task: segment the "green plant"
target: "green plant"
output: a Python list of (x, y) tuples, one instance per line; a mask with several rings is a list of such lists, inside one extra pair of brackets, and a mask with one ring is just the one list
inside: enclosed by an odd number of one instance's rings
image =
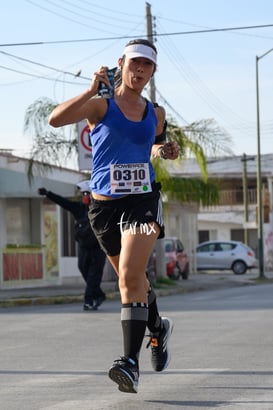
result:
[(17, 244), (9, 243), (11, 244), (7, 244), (6, 247), (8, 249), (18, 249), (22, 248), (33, 249), (41, 249), (46, 246), (45, 245), (37, 244)]
[(153, 285), (154, 287), (158, 289), (168, 286), (177, 286), (177, 283), (173, 280), (168, 277), (158, 277), (155, 281)]

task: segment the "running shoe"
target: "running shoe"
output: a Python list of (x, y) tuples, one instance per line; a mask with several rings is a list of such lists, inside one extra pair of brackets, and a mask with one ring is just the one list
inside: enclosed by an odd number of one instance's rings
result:
[(96, 309), (106, 300), (106, 296), (104, 295), (101, 296), (96, 299), (94, 304), (93, 307), (94, 310), (98, 310)]
[(166, 317), (162, 317), (162, 327), (160, 331), (156, 333), (151, 333), (149, 336), (150, 339), (146, 347), (151, 347), (151, 361), (153, 369), (158, 372), (162, 371), (167, 368), (170, 361), (170, 354), (168, 350), (168, 342), (173, 330), (173, 324), (172, 320)]
[(94, 310), (93, 307), (93, 303), (84, 303), (83, 308), (84, 311), (89, 311)]
[(121, 392), (132, 393), (137, 393), (138, 387), (139, 372), (138, 367), (134, 360), (129, 358), (121, 357), (119, 360), (115, 360), (108, 373), (111, 380), (118, 384), (118, 387)]

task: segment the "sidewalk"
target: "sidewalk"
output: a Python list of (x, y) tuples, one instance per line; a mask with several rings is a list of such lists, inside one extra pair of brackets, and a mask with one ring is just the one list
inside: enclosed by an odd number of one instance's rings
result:
[[(0, 307), (6, 307), (22, 305), (47, 304), (79, 303), (83, 303), (85, 285), (82, 281), (82, 283), (59, 285), (33, 287), (9, 289), (0, 289)], [(113, 281), (111, 282), (102, 282), (101, 287), (105, 291), (107, 298), (111, 298), (117, 291), (117, 283)]]
[[(163, 296), (215, 289), (251, 285), (256, 285), (260, 283), (273, 283), (273, 272), (265, 272), (266, 280), (260, 280), (257, 272), (250, 272), (244, 275), (235, 276), (232, 272), (210, 273), (206, 272), (191, 274), (188, 280), (179, 280), (175, 282), (173, 286), (165, 285), (155, 289), (157, 296)], [(43, 304), (83, 303), (84, 284), (78, 284), (76, 285), (63, 285), (17, 289), (0, 289), (0, 307), (22, 306), (26, 305)], [(117, 289), (117, 284), (114, 280), (113, 282), (102, 282), (102, 287), (106, 294), (108, 300), (119, 299), (119, 293)]]

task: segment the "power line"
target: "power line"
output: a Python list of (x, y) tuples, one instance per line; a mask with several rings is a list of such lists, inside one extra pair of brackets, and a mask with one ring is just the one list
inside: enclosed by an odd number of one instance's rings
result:
[[(95, 5), (91, 3), (91, 4), (88, 3), (89, 8), (79, 6), (79, 3), (75, 4), (75, 3), (68, 0), (62, 0), (62, 5), (60, 6), (56, 4), (49, 0), (46, 1), (50, 3), (57, 7), (61, 8), (70, 12), (72, 12), (71, 9), (69, 9), (63, 8), (63, 4), (66, 4), (77, 10), (81, 10), (85, 13), (84, 15), (74, 11), (72, 13), (90, 21), (90, 16), (87, 14), (91, 15), (93, 25), (93, 21), (97, 22), (101, 24), (107, 24), (107, 26), (112, 26), (121, 28), (120, 25), (114, 24), (113, 25), (113, 21), (117, 22), (121, 22), (122, 24), (126, 24), (126, 26), (131, 25), (136, 23), (135, 21), (129, 20), (128, 21), (128, 16), (132, 17), (132, 14), (126, 14), (126, 19), (124, 18), (120, 18), (120, 10), (115, 10), (115, 17), (107, 15), (106, 12), (112, 11), (113, 13), (113, 10), (106, 8), (102, 8), (105, 10), (103, 13), (99, 13), (93, 10), (94, 9), (90, 10), (90, 5), (94, 7)], [(103, 18), (103, 20), (99, 20), (94, 18), (94, 15), (98, 16)], [(112, 22), (110, 23), (106, 23), (106, 19), (110, 20)], [(140, 18), (143, 19), (143, 15), (136, 18)]]
[[(17, 43), (6, 43), (0, 44), (0, 47), (25, 46), (41, 45), (52, 44), (60, 44), (71, 43), (86, 42), (103, 41), (127, 39), (135, 38), (140, 37), (145, 37), (145, 34), (141, 34), (132, 36), (133, 35), (123, 36), (106, 37), (83, 39), (64, 40), (46, 41), (31, 42)], [(255, 29), (259, 29), (264, 28), (273, 27), (273, 24), (263, 24), (265, 25), (243, 26), (235, 27), (219, 28), (198, 30), (164, 33), (156, 33), (156, 37), (163, 37), (181, 35), (199, 34), (221, 32), (234, 31)]]
[[(56, 4), (53, 2), (49, 0), (46, 2), (58, 8), (61, 8), (62, 11), (70, 13), (73, 15), (73, 18), (65, 15), (59, 12), (55, 11), (40, 4), (37, 4), (30, 0), (26, 0), (29, 1), (27, 2), (43, 10), (63, 19), (74, 23), (82, 26), (90, 28), (90, 24), (82, 21), (77, 20), (76, 17), (80, 17), (82, 19), (88, 19), (88, 17), (81, 14), (77, 12), (70, 10), (63, 5)], [(104, 30), (101, 25), (102, 25), (102, 22), (95, 19), (92, 19), (92, 21), (95, 21), (100, 24), (97, 27), (92, 24), (92, 27), (105, 33), (112, 33), (112, 32), (108, 30)], [(114, 24), (109, 23), (108, 22), (107, 26), (112, 25)], [(89, 20), (90, 22), (90, 17)]]
[[(128, 13), (122, 10), (119, 9), (121, 8), (116, 8), (114, 9), (100, 5), (99, 4), (84, 0), (77, 0), (80, 1), (82, 3), (89, 5), (87, 6), (92, 6), (98, 9), (103, 10), (103, 14), (99, 14), (103, 16), (105, 15), (105, 11), (110, 12), (119, 16), (123, 15), (126, 16), (126, 20), (128, 17), (132, 17), (132, 13)], [(116, 19), (116, 15), (114, 18)], [(115, 3), (112, 4), (115, 5)], [(143, 18), (143, 16), (140, 17)], [(136, 16), (139, 17), (141, 16)], [(98, 14), (97, 12), (96, 14)]]
[[(86, 83), (77, 83), (69, 81), (65, 81), (58, 79), (52, 79), (48, 77), (41, 75), (37, 75), (32, 73), (28, 73), (20, 70), (12, 69), (12, 68), (1, 65), (0, 64), (0, 68), (10, 71), (28, 76), (30, 76), (34, 78), (47, 80), (50, 81), (59, 82), (76, 85), (86, 85)], [(65, 73), (68, 74), (70, 73)], [(78, 76), (77, 78), (79, 78)], [(74, 76), (75, 78), (75, 75)]]
[[(196, 74), (194, 76), (189, 70), (187, 75), (185, 71), (185, 79), (189, 84), (192, 88), (197, 88), (198, 93), (206, 103), (210, 106), (211, 105), (208, 101), (209, 97), (213, 96), (209, 89), (203, 86)], [(13, 54), (2, 51), (0, 53), (9, 57), (35, 65), (54, 71), (61, 74), (70, 76), (75, 77), (75, 73), (66, 71), (34, 61), (32, 60), (17, 56)], [(17, 73), (31, 77), (34, 79), (43, 79), (56, 82), (60, 82), (68, 84), (79, 85), (86, 85), (83, 83), (78, 83), (72, 82), (65, 80), (53, 79), (49, 78), (49, 76), (33, 74), (1, 65), (0, 68)], [(156, 90), (161, 100), (169, 107), (171, 111), (185, 123), (188, 123), (177, 110), (174, 109), (171, 105), (159, 91), (157, 88)], [(182, 65), (178, 60), (173, 62), (176, 64), (179, 69), (181, 75), (181, 67), (185, 67), (185, 60)], [(266, 127), (271, 133), (272, 127), (271, 121)], [(90, 77), (85, 77), (80, 75), (77, 77), (90, 81)], [(220, 112), (217, 113), (222, 117), (221, 108), (221, 101), (218, 101), (217, 107), (220, 102)], [(179, 57), (179, 51), (175, 50), (174, 54), (176, 58)], [(212, 103), (212, 109), (217, 111), (216, 106)], [(173, 47), (167, 47), (167, 50), (172, 50)], [(248, 124), (249, 129), (253, 128)], [(248, 128), (244, 125), (245, 130)], [(216, 95), (213, 97), (217, 99)], [(197, 84), (194, 83), (197, 81)], [(225, 117), (223, 117), (225, 121)]]
[[(165, 52), (172, 62), (180, 75), (181, 75), (188, 84), (199, 96), (205, 103), (209, 107), (226, 122), (229, 123), (226, 119), (226, 114), (231, 114), (233, 118), (239, 123), (243, 124), (244, 129), (249, 126), (249, 123), (244, 122), (241, 118), (228, 107), (203, 83), (199, 77), (192, 68), (181, 55), (180, 50), (178, 50), (172, 42), (171, 46), (167, 41), (171, 39), (163, 39), (159, 43), (164, 47)], [(164, 44), (164, 40), (166, 40), (166, 44)], [(233, 128), (234, 126), (234, 120), (233, 121)]]
[[(133, 16), (132, 13), (128, 13), (123, 11), (118, 8), (114, 9), (107, 7), (102, 6), (92, 2), (83, 0), (78, 0), (77, 5), (67, 0), (63, 0), (63, 3), (66, 3), (72, 5), (72, 6), (87, 12), (90, 13), (101, 16), (105, 19), (105, 17), (111, 19), (123, 21), (128, 23), (128, 18)], [(98, 9), (99, 9), (103, 12), (99, 13), (93, 10), (93, 8), (91, 12), (87, 8), (79, 6), (79, 2), (84, 4), (88, 6), (89, 8), (92, 7)], [(40, 4), (36, 4), (34, 1), (28, 0), (24, 0), (27, 2), (39, 8), (40, 8)], [(107, 16), (105, 12), (110, 13), (108, 12), (115, 14), (115, 16)], [(138, 18), (143, 18), (143, 16), (137, 15), (134, 16)], [(122, 16), (126, 17), (123, 19), (119, 18)], [(129, 23), (132, 23), (132, 21), (130, 22), (129, 20)]]
[[(221, 107), (221, 101), (216, 98), (210, 90), (203, 85), (197, 75), (191, 70), (186, 72), (184, 77), (191, 87), (193, 83), (199, 95), (206, 103), (209, 106), (225, 120)], [(273, 23), (269, 25), (249, 26), (242, 27), (220, 28), (212, 28), (204, 27), (198, 30), (178, 32), (174, 33), (166, 33), (156, 34), (157, 37), (163, 37), (163, 42), (165, 37), (176, 35), (217, 32), (222, 31), (233, 31), (257, 28), (272, 27)], [(95, 41), (112, 40), (130, 38), (134, 38), (137, 36), (132, 36), (128, 36), (105, 38), (92, 39), (74, 40), (57, 41), (33, 43), (21, 43), (15, 45), (53, 44), (56, 43), (63, 43), (85, 41)], [(75, 77), (74, 73), (69, 72), (52, 67), (4, 52), (0, 50), (0, 53), (4, 54), (28, 63), (37, 65), (57, 72), (65, 75), (69, 75)], [(49, 80), (48, 76), (31, 74), (0, 65), (1, 68), (19, 73), (25, 75), (32, 76), (33, 78), (37, 78)], [(161, 94), (160, 97), (173, 112), (185, 122), (187, 122), (166, 100)], [(208, 97), (213, 96), (217, 100), (218, 100), (216, 105), (210, 103)], [(47, 0), (47, 4), (51, 4), (57, 7), (61, 7), (51, 0)], [(64, 4), (74, 6), (69, 0), (64, 0)], [(179, 54), (174, 56), (175, 65), (180, 62), (176, 59)], [(76, 12), (75, 12), (72, 13), (84, 18), (87, 18), (81, 14)], [(72, 11), (62, 6), (62, 10), (70, 12)], [(83, 79), (90, 80), (90, 77), (78, 76)], [(89, 12), (86, 8), (80, 7), (76, 8)], [(38, 7), (33, 1), (27, 0), (30, 3)], [(75, 84), (67, 81), (62, 80), (61, 82)], [(227, 109), (229, 107), (225, 107), (222, 103), (223, 107)], [(235, 114), (228, 109), (234, 116)], [(56, 82), (61, 80), (52, 80)], [(242, 128), (246, 128), (245, 124)], [(65, 17), (62, 14), (61, 17)], [(79, 85), (78, 81), (76, 85)], [(46, 10), (51, 12), (51, 10)], [(158, 90), (156, 91), (160, 94)]]
[[(179, 20), (173, 19), (168, 18), (160, 16), (159, 18), (158, 16), (158, 20), (162, 20), (178, 24), (181, 24), (186, 26), (195, 27), (201, 29), (207, 30), (210, 29), (214, 29), (213, 27), (207, 26), (202, 26), (195, 24)], [(261, 38), (272, 39), (272, 36), (263, 36), (255, 34), (249, 33), (233, 33), (231, 34), (243, 36), (248, 36)]]
[[(31, 64), (37, 65), (41, 67), (49, 69), (60, 73), (69, 75), (75, 77), (75, 73), (73, 73), (52, 67), (38, 62), (14, 55), (0, 50), (0, 53), (10, 57), (12, 57), (21, 61), (23, 61), (27, 62)], [(80, 76), (80, 75), (76, 77), (79, 77), (83, 79), (90, 80), (90, 78), (88, 77)]]
[[(2, 51), (0, 53), (9, 57), (35, 65), (57, 72), (62, 74), (71, 76), (75, 78), (75, 73), (70, 72), (66, 71), (34, 61), (32, 60), (17, 56), (13, 54)], [(51, 79), (43, 75), (38, 75), (25, 72), (17, 70), (4, 66), (0, 66), (1, 68), (21, 74), (33, 77), (35, 79), (43, 79), (71, 84), (76, 85), (85, 85), (82, 83), (70, 82), (66, 80)], [(176, 111), (156, 87), (156, 91), (160, 98), (164, 103), (165, 105), (169, 107), (172, 112), (185, 123), (188, 123), (177, 110)], [(206, 95), (201, 98), (205, 97), (205, 101), (208, 103), (207, 99), (210, 95), (209, 90), (204, 89)], [(90, 77), (85, 77), (81, 75), (77, 77), (90, 81)], [(189, 85), (191, 85), (191, 79), (196, 80), (197, 77), (193, 77), (189, 76), (190, 82), (189, 80)], [(180, 68), (184, 66), (185, 62), (177, 64)], [(175, 56), (179, 56), (178, 50), (175, 50)], [(268, 126), (270, 132), (272, 128), (271, 123)], [(202, 89), (198, 90), (203, 93)], [(172, 47), (168, 47), (168, 49), (172, 49)], [(220, 103), (221, 108), (221, 100)], [(187, 81), (187, 75), (186, 78)]]
[(160, 92), (157, 87), (156, 90), (156, 91), (159, 96), (159, 98), (163, 101), (164, 105), (168, 106), (171, 111), (187, 125), (190, 123), (176, 110), (175, 109), (166, 99)]

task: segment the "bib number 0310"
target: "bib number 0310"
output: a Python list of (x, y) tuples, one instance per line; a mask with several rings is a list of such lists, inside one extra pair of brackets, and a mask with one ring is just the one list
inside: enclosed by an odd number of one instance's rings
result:
[(114, 180), (117, 181), (123, 181), (121, 180), (129, 181), (133, 181), (142, 180), (142, 181), (146, 179), (146, 174), (144, 169), (137, 169), (131, 170), (125, 169), (127, 170), (114, 170), (113, 175)]
[(110, 169), (110, 173), (111, 193), (115, 194), (132, 194), (149, 192), (152, 190), (151, 187), (149, 167), (149, 163), (138, 163), (134, 164), (111, 164)]

